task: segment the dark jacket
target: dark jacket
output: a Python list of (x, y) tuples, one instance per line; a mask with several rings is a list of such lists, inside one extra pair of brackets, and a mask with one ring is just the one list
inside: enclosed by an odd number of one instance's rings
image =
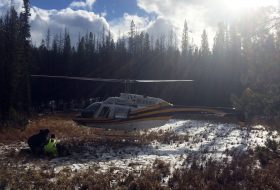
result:
[(43, 130), (39, 130), (41, 131), (39, 133), (34, 135), (30, 137), (29, 136), (28, 143), (28, 144), (33, 153), (38, 154), (39, 154), (43, 152), (43, 146), (47, 143), (49, 130), (47, 129)]

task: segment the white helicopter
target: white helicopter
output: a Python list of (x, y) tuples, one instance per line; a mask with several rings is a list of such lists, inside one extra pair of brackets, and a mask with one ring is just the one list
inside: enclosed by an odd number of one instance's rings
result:
[[(235, 111), (231, 108), (193, 107), (177, 106), (159, 98), (127, 93), (121, 93), (119, 97), (110, 97), (104, 101), (100, 102), (96, 102), (90, 105), (83, 110), (81, 112), (77, 117), (73, 119), (78, 124), (90, 127), (130, 131), (140, 129), (147, 129), (161, 126), (168, 122), (175, 113), (196, 114), (210, 114), (222, 117), (230, 115)], [(91, 78), (79, 77), (59, 76), (37, 75), (30, 75), (34, 78), (52, 78), (74, 80), (76, 80), (106, 82), (113, 82), (124, 83), (126, 91), (128, 91), (132, 83), (156, 83), (189, 82), (193, 82), (193, 80), (134, 80), (112, 79)]]

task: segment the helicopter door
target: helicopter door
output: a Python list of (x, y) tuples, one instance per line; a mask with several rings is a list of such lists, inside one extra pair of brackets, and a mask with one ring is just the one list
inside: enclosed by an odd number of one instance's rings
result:
[(109, 118), (110, 114), (110, 107), (106, 106), (104, 106), (100, 112), (98, 116), (100, 118)]
[(128, 118), (129, 108), (121, 107), (115, 107), (114, 118), (119, 119), (124, 119)]

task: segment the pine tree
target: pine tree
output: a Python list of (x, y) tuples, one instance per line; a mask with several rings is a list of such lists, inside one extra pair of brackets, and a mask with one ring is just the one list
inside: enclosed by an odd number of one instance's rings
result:
[(208, 57), (210, 55), (210, 51), (209, 47), (208, 38), (206, 31), (207, 30), (203, 30), (203, 32), (201, 38), (201, 44), (200, 53), (202, 57)]
[(132, 20), (130, 25), (129, 40), (129, 51), (131, 54), (135, 54), (136, 53), (135, 50), (135, 38), (136, 34), (134, 21)]
[(2, 71), (1, 76), (1, 88), (6, 89), (0, 92), (0, 102), (1, 106), (0, 110), (1, 116), (0, 120), (6, 122), (12, 122), (18, 125), (24, 125), (26, 120), (26, 116), (30, 113), (30, 107), (31, 103), (30, 98), (29, 66), (30, 58), (30, 28), (28, 20), (30, 14), (29, 11), (29, 0), (24, 0), (23, 5), (23, 11), (18, 15), (13, 6), (6, 14), (5, 18), (1, 19), (0, 26), (0, 37), (4, 41), (1, 41), (0, 50), (0, 54), (4, 53), (5, 57), (1, 60), (0, 65)]
[[(264, 30), (261, 32), (255, 33), (253, 37), (248, 31), (242, 32), (243, 38), (243, 47), (242, 52), (244, 63), (247, 67), (242, 77), (242, 81), (245, 89), (242, 94), (239, 98), (233, 96), (233, 101), (235, 106), (240, 110), (246, 113), (247, 117), (260, 116), (266, 116), (266, 118), (271, 119), (279, 117), (280, 111), (280, 86), (278, 81), (280, 80), (279, 73), (280, 69), (279, 60), (279, 53), (277, 49), (277, 32), (276, 35), (276, 40), (274, 36), (269, 30)], [(262, 14), (258, 15), (257, 19), (253, 19), (249, 21), (250, 23), (245, 24), (245, 26), (254, 24), (264, 20), (268, 20), (268, 13), (269, 9), (263, 10)]]
[(94, 55), (93, 54), (95, 51), (95, 39), (93, 38), (95, 38), (92, 32), (90, 32), (89, 35), (88, 45), (86, 46), (88, 46), (87, 50), (88, 48), (88, 52), (90, 55)]
[(71, 45), (70, 36), (66, 29), (65, 30), (64, 36), (63, 51), (63, 56), (64, 62), (63, 67), (65, 67), (60, 69), (64, 69), (68, 72), (66, 73), (71, 73), (70, 70), (70, 66), (71, 62), (70, 64), (71, 52)]
[(58, 35), (55, 35), (53, 39), (52, 46), (52, 50), (54, 54), (58, 54)]
[(186, 21), (185, 19), (184, 25), (182, 37), (181, 47), (182, 49), (182, 53), (183, 57), (186, 56), (186, 55), (188, 51), (189, 41), (188, 30), (188, 26)]
[(150, 49), (150, 43), (149, 34), (147, 33), (145, 33), (144, 42), (144, 53), (145, 55), (149, 53)]
[(227, 44), (226, 46), (226, 28), (225, 24), (221, 23), (218, 26), (218, 31), (215, 37), (214, 41), (213, 50), (213, 54), (216, 59), (223, 59), (224, 55), (225, 57), (226, 48)]
[(46, 40), (46, 46), (47, 50), (50, 50), (51, 37), (50, 30), (48, 27), (46, 38), (45, 42)]
[(30, 65), (29, 67), (30, 59), (30, 36), (31, 38), (29, 21), (28, 19), (30, 15), (29, 0), (23, 0), (23, 5), (24, 10), (23, 11), (20, 15), (21, 27), (20, 25), (21, 31), (21, 35), (23, 43), (23, 52), (24, 56), (22, 64), (22, 78), (20, 79), (21, 83), (20, 85), (22, 89), (20, 90), (22, 91), (19, 96), (21, 100), (20, 104), (22, 104), (22, 111), (28, 114), (30, 113), (31, 100), (30, 93), (31, 92), (30, 87), (30, 80), (29, 75), (30, 75), (29, 71)]

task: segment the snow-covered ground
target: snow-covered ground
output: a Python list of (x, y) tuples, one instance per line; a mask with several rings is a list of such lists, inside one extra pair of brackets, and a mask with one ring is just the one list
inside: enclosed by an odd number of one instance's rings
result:
[[(26, 159), (18, 159), (19, 164), (26, 168), (52, 168), (56, 174), (65, 168), (75, 171), (81, 171), (87, 169), (92, 169), (98, 172), (102, 172), (111, 171), (115, 173), (128, 173), (132, 171), (136, 173), (145, 168), (152, 166), (155, 160), (158, 159), (170, 164), (171, 173), (174, 169), (188, 166), (188, 160), (197, 160), (200, 164), (211, 158), (212, 159), (223, 162), (229, 162), (233, 155), (244, 154), (246, 150), (253, 149), (258, 145), (263, 146), (267, 138), (279, 139), (277, 131), (268, 132), (263, 126), (255, 126), (248, 128), (243, 128), (235, 124), (221, 124), (212, 122), (191, 120), (172, 120), (162, 127), (151, 129), (143, 133), (147, 136), (153, 134), (175, 134), (177, 138), (171, 139), (166, 143), (155, 139), (146, 144), (137, 143), (140, 139), (130, 140), (120, 138), (118, 143), (112, 145), (112, 143), (107, 143), (106, 139), (103, 139), (103, 143), (96, 144), (86, 143), (73, 150), (70, 150), (71, 154), (70, 156), (52, 159), (34, 159), (30, 160)], [(0, 159), (4, 160), (5, 155), (15, 155), (22, 148), (28, 148), (25, 142), (8, 145), (0, 145)]]

